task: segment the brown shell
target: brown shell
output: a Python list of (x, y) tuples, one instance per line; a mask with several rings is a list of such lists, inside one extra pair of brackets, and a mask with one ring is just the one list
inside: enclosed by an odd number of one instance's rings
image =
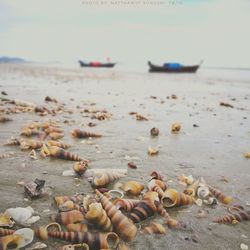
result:
[(48, 134), (50, 135), (49, 136), (51, 140), (56, 140), (60, 139), (64, 137), (64, 134), (63, 133), (53, 132)]
[(17, 234), (12, 234), (10, 235), (4, 236), (0, 238), (0, 248), (1, 250), (5, 250), (12, 249), (11, 247), (16, 246), (15, 250), (20, 248), (19, 246), (23, 243), (23, 237), (21, 235)]
[(68, 196), (58, 196), (54, 197), (57, 207), (58, 207), (63, 204), (67, 201), (71, 200), (70, 199), (70, 197)]
[(13, 234), (15, 231), (16, 230), (6, 229), (0, 228), (0, 236), (4, 236)]
[(171, 127), (172, 134), (173, 133), (178, 133), (181, 129), (181, 124), (179, 123), (173, 123)]
[(61, 231), (61, 226), (57, 223), (51, 223), (45, 226), (40, 227), (34, 230), (36, 237), (37, 237), (42, 240), (48, 240), (49, 236), (49, 232), (57, 231)]
[(77, 223), (75, 224), (68, 224), (67, 226), (67, 230), (70, 232), (88, 232), (88, 224)]
[(150, 191), (154, 191), (157, 192), (160, 198), (163, 197), (164, 193), (164, 192), (167, 188), (167, 186), (163, 181), (155, 179), (153, 179), (150, 181), (149, 182), (147, 186)]
[(149, 175), (153, 178), (151, 179), (157, 179), (163, 181), (164, 179), (164, 177), (156, 171), (154, 171)]
[(12, 121), (12, 119), (8, 117), (2, 116), (0, 116), (0, 123), (4, 123), (7, 122)]
[(92, 181), (92, 185), (95, 187), (102, 187), (107, 186), (107, 185), (124, 176), (125, 175), (121, 174), (117, 173), (118, 174), (113, 173), (101, 172), (103, 173), (98, 173), (94, 174), (93, 180)]
[(230, 204), (231, 202), (232, 204), (233, 198), (222, 193), (221, 191), (214, 188), (210, 186), (209, 187), (209, 191), (221, 202), (225, 204)]
[(80, 222), (84, 221), (84, 217), (82, 213), (80, 211), (76, 210), (72, 210), (72, 211), (57, 213), (59, 214), (53, 215), (51, 216), (52, 220), (65, 225)]
[(183, 191), (184, 194), (189, 195), (193, 197), (197, 196), (196, 195), (197, 190), (199, 186), (199, 182), (201, 181), (197, 180), (195, 181)]
[(184, 193), (179, 193), (177, 190), (173, 189), (168, 189), (164, 192), (164, 196), (162, 198), (162, 202), (164, 207), (172, 207), (177, 206), (188, 205), (193, 204), (195, 200), (191, 196), (183, 194)]
[(81, 243), (81, 244), (65, 245), (59, 248), (58, 250), (89, 250), (89, 246), (85, 243)]
[(21, 140), (17, 138), (12, 138), (8, 140), (7, 141), (4, 145), (6, 145), (13, 146), (11, 145), (15, 146), (19, 146), (21, 142)]
[(89, 210), (86, 214), (86, 219), (91, 223), (95, 225), (99, 228), (104, 231), (112, 231), (113, 227), (110, 220), (102, 206), (101, 203), (93, 203), (89, 205)]
[(74, 170), (76, 174), (80, 175), (84, 174), (84, 173), (87, 169), (88, 168), (88, 164), (87, 161), (80, 161), (82, 162), (78, 162), (74, 164), (73, 169)]
[(43, 142), (42, 141), (38, 141), (30, 139), (31, 140), (22, 140), (20, 144), (20, 148), (23, 150), (30, 149), (38, 149), (42, 147), (43, 146)]
[(66, 149), (70, 147), (70, 145), (62, 142), (53, 140), (49, 140), (47, 144), (50, 146), (56, 146), (61, 148)]
[(115, 207), (106, 197), (97, 190), (96, 191), (97, 197), (98, 197), (103, 207), (111, 221), (113, 225), (114, 229), (115, 232), (123, 239), (127, 241), (132, 241), (135, 237), (137, 233), (137, 229), (135, 225), (124, 215), (122, 214), (120, 210)]
[(95, 133), (87, 131), (83, 131), (79, 129), (74, 129), (76, 130), (73, 130), (71, 134), (72, 134), (73, 137), (78, 138), (87, 138), (91, 137), (95, 138), (102, 137), (102, 135), (98, 133)]
[(34, 135), (38, 135), (39, 134), (39, 130), (35, 129), (32, 129), (27, 127), (23, 129), (21, 133), (22, 136), (26, 136), (29, 137)]
[(48, 146), (49, 154), (51, 157), (67, 160), (76, 161), (80, 161), (83, 159), (81, 158), (77, 155), (64, 150), (64, 149), (54, 146)]
[(152, 224), (147, 227), (146, 226), (143, 230), (143, 233), (148, 234), (165, 234), (166, 232), (166, 230), (161, 224), (157, 223), (152, 223)]
[(227, 224), (227, 223), (231, 224), (235, 224), (242, 221), (246, 221), (250, 220), (250, 211), (239, 210), (237, 213), (231, 213), (227, 215), (221, 217), (213, 220), (213, 222), (220, 223), (222, 223)]
[(159, 129), (155, 127), (153, 127), (150, 131), (151, 136), (158, 136), (159, 134)]
[(89, 248), (94, 250), (107, 249), (115, 249), (119, 243), (119, 238), (116, 234), (112, 232), (106, 233), (100, 233), (80, 232), (51, 232), (50, 234), (49, 232), (49, 236), (56, 238), (57, 238), (68, 241), (75, 244), (80, 243), (84, 243), (88, 244)]
[(63, 133), (63, 129), (62, 129), (58, 127), (50, 126), (43, 131), (46, 131), (44, 132), (48, 134), (56, 132), (57, 133)]
[(130, 212), (140, 201), (141, 200), (125, 199), (116, 199), (113, 203), (116, 207), (117, 209), (121, 209), (127, 212)]
[(139, 195), (142, 191), (144, 189), (144, 185), (136, 181), (130, 181), (126, 182), (121, 188), (128, 194), (133, 195)]

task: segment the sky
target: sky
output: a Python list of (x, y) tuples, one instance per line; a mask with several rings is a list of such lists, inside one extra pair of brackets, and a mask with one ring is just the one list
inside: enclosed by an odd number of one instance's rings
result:
[[(0, 56), (15, 56), (42, 62), (57, 61), (69, 63), (81, 59), (86, 61), (95, 60), (105, 61), (107, 57), (122, 64), (138, 64), (145, 63), (149, 60), (155, 63), (162, 63), (168, 61), (178, 61), (188, 64), (194, 64), (203, 59), (206, 66), (250, 67), (250, 0), (244, 0), (105, 0), (10, 0), (0, 0)], [(127, 1), (134, 2), (128, 5)], [(101, 5), (101, 1), (106, 3)]]

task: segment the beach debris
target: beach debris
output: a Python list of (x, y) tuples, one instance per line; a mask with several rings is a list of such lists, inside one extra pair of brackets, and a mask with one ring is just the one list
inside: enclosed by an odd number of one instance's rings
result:
[(151, 223), (151, 224), (143, 229), (143, 233), (148, 234), (165, 234), (166, 232), (166, 230), (161, 224), (157, 223)]
[(128, 165), (129, 168), (133, 169), (137, 169), (137, 165), (133, 162), (129, 162)]
[(14, 226), (15, 222), (12, 217), (8, 214), (0, 214), (0, 227), (8, 227), (10, 228)]
[(46, 102), (51, 102), (58, 103), (58, 101), (54, 98), (49, 97), (51, 96), (46, 96), (45, 99)]
[(71, 133), (73, 137), (78, 138), (95, 138), (102, 137), (102, 135), (98, 133), (89, 132), (87, 131), (83, 131), (79, 129), (76, 129), (71, 132)]
[(159, 135), (159, 129), (155, 127), (153, 127), (150, 131), (151, 136), (155, 137)]
[(21, 144), (21, 140), (17, 138), (11, 137), (12, 138), (8, 139), (4, 145), (13, 146), (19, 146)]
[(158, 179), (153, 179), (149, 181), (147, 187), (149, 191), (154, 191), (158, 193), (160, 199), (161, 198), (164, 196), (164, 192), (167, 188), (167, 185), (162, 181)]
[(29, 206), (25, 208), (22, 207), (10, 208), (5, 211), (5, 214), (7, 214), (11, 216), (15, 222), (16, 222), (21, 225), (28, 226), (40, 220), (40, 217), (38, 216), (33, 216), (34, 212), (33, 208)]
[(0, 154), (0, 159), (9, 158), (14, 155), (14, 152), (6, 152), (8, 153), (4, 153)]
[(199, 127), (199, 125), (195, 124), (193, 124), (194, 129), (195, 128)]
[(136, 120), (141, 121), (148, 121), (148, 118), (145, 116), (139, 113), (136, 113)]
[(234, 106), (228, 103), (224, 102), (220, 102), (220, 106), (228, 107), (233, 108), (234, 108)]
[(240, 246), (241, 250), (248, 250), (249, 249), (248, 245), (244, 244), (245, 243), (241, 243)]
[(172, 133), (179, 133), (181, 129), (181, 124), (178, 122), (176, 122), (171, 125), (171, 129)]
[(124, 183), (121, 188), (128, 194), (137, 196), (138, 195), (141, 193), (144, 188), (144, 185), (143, 184), (136, 181), (129, 181), (125, 183)]
[(150, 145), (148, 148), (148, 153), (151, 157), (152, 156), (158, 155), (160, 146), (158, 146), (154, 148), (153, 149)]
[(77, 244), (65, 245), (59, 248), (58, 250), (89, 250), (89, 248), (88, 244), (84, 243), (80, 243), (82, 244)]
[(0, 123), (5, 123), (11, 121), (12, 121), (12, 119), (6, 116), (0, 116)]
[(27, 250), (31, 250), (42, 249), (47, 248), (47, 245), (41, 242), (37, 242), (35, 243), (29, 247), (24, 248)]
[(7, 94), (8, 96), (7, 92), (3, 91), (1, 91), (1, 94), (6, 96)]
[(246, 159), (250, 159), (250, 152), (248, 152), (244, 154), (244, 156)]
[(45, 180), (37, 179), (34, 180), (36, 181), (32, 181), (28, 183), (24, 186), (25, 193), (31, 198), (33, 199), (38, 198), (40, 198), (44, 196), (48, 195), (47, 191), (46, 191), (44, 186), (45, 184)]

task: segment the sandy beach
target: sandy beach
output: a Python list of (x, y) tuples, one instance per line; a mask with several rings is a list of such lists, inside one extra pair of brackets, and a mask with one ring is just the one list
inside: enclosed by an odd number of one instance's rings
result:
[[(195, 178), (204, 177), (206, 182), (234, 198), (234, 203), (243, 205), (246, 209), (250, 210), (250, 159), (245, 159), (244, 154), (250, 151), (250, 72), (242, 71), (200, 69), (197, 74), (170, 75), (168, 74), (132, 73), (115, 70), (88, 70), (33, 64), (8, 65), (3, 63), (0, 67), (0, 92), (5, 91), (8, 95), (0, 95), (4, 98), (25, 100), (41, 106), (46, 105), (44, 98), (49, 95), (65, 105), (65, 111), (54, 115), (41, 116), (33, 112), (11, 114), (7, 116), (14, 120), (7, 123), (0, 123), (0, 154), (13, 153), (8, 157), (0, 159), (0, 191), (1, 195), (0, 212), (4, 212), (7, 208), (32, 206), (41, 218), (32, 228), (49, 223), (51, 214), (57, 211), (52, 197), (59, 195), (72, 195), (77, 192), (92, 193), (94, 190), (86, 178), (62, 177), (62, 171), (72, 168), (74, 162), (47, 158), (41, 159), (37, 150), (38, 159), (34, 160), (29, 158), (29, 151), (22, 151), (16, 146), (4, 146), (5, 142), (12, 137), (19, 137), (23, 127), (30, 122), (35, 121), (44, 122), (50, 120), (57, 121), (64, 130), (63, 141), (72, 145), (69, 150), (91, 161), (89, 168), (128, 168), (128, 174), (118, 181), (122, 183), (128, 180), (138, 180), (146, 185), (151, 171), (157, 171), (165, 175), (168, 185), (181, 191), (186, 188), (177, 181), (179, 175), (191, 175)], [(175, 230), (167, 229), (166, 235), (144, 235), (139, 229), (136, 239), (129, 245), (131, 249), (140, 250), (163, 249), (215, 249), (239, 249), (242, 242), (250, 247), (250, 222), (243, 222), (233, 226), (212, 223), (213, 219), (226, 213), (226, 207), (220, 203), (214, 207), (193, 205), (180, 208), (168, 209), (169, 215), (189, 225), (187, 230)], [(51, 187), (51, 195), (34, 200), (26, 200), (23, 187), (16, 184), (21, 181), (27, 183), (37, 178), (46, 180), (46, 186)], [(70, 132), (77, 128), (104, 134), (101, 138), (84, 140), (72, 138)], [(113, 115), (109, 120), (101, 121), (91, 119), (90, 115), (82, 111), (86, 108), (104, 109)], [(52, 239), (46, 242), (48, 249), (55, 249), (67, 242)], [(181, 131), (177, 134), (171, 133), (171, 125), (175, 122), (181, 123)], [(137, 112), (147, 117), (149, 121), (138, 121), (129, 112)], [(153, 126), (160, 129), (159, 137), (150, 137), (150, 130)], [(148, 147), (159, 147), (159, 153), (155, 156), (148, 155)], [(198, 210), (207, 210), (206, 218), (197, 218)], [(161, 221), (160, 216), (141, 224), (142, 228), (153, 220)], [(135, 162), (137, 169), (129, 169), (128, 162)], [(89, 128), (88, 122), (95, 122), (97, 126)], [(5, 109), (5, 104), (0, 100), (0, 110)], [(229, 107), (220, 105), (221, 102), (233, 105)]]

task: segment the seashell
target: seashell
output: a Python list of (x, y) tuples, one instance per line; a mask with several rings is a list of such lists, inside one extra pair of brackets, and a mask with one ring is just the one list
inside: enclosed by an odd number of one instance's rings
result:
[(189, 195), (193, 197), (197, 196), (196, 195), (197, 190), (199, 186), (199, 180), (197, 180), (195, 181), (183, 191), (184, 194)]
[(18, 230), (12, 235), (18, 235), (22, 237), (22, 240), (18, 246), (20, 247), (18, 248), (20, 248), (24, 247), (32, 242), (34, 237), (34, 233), (32, 229), (28, 228), (23, 228)]
[(93, 197), (89, 195), (85, 196), (82, 203), (83, 205), (84, 210), (87, 211), (89, 210), (89, 205), (96, 202), (96, 199)]
[(101, 172), (103, 173), (98, 173), (94, 174), (93, 180), (92, 181), (92, 185), (96, 187), (103, 187), (120, 178), (124, 176), (123, 174), (115, 173)]
[(94, 250), (105, 249), (115, 249), (117, 246), (119, 242), (119, 238), (116, 233), (111, 232), (107, 233), (103, 233), (77, 232), (52, 232), (48, 234), (52, 237), (57, 238), (68, 241), (75, 244), (76, 243), (86, 243), (89, 247), (89, 248)]
[(145, 193), (143, 197), (143, 200), (149, 200), (153, 202), (157, 201), (157, 202), (161, 201), (159, 199), (158, 193), (154, 191), (149, 191)]
[(152, 136), (158, 136), (159, 134), (159, 129), (154, 127), (150, 130), (151, 137)]
[(70, 145), (59, 141), (54, 140), (50, 140), (47, 142), (48, 146), (56, 146), (61, 148), (66, 149), (70, 147)]
[(81, 176), (86, 171), (88, 166), (88, 162), (86, 161), (80, 161), (82, 162), (78, 162), (74, 164), (73, 169), (75, 172), (76, 173)]
[(244, 156), (246, 159), (250, 159), (250, 152), (248, 152), (244, 154)]
[(24, 241), (22, 236), (17, 234), (11, 234), (13, 235), (8, 235), (0, 238), (0, 249), (3, 250), (16, 249), (14, 250), (19, 249), (20, 249), (20, 245), (22, 245)]
[(116, 207), (118, 209), (123, 210), (127, 212), (129, 212), (135, 207), (139, 204), (140, 200), (124, 199), (116, 199), (113, 203)]
[(142, 191), (144, 189), (144, 185), (136, 181), (130, 181), (126, 182), (121, 188), (128, 194), (133, 195), (139, 195)]
[(152, 224), (147, 227), (146, 226), (143, 230), (143, 233), (148, 234), (165, 234), (166, 232), (166, 230), (161, 224), (157, 223), (152, 223)]
[(191, 185), (194, 181), (194, 179), (192, 175), (187, 176), (183, 175), (179, 176), (178, 179), (179, 181), (188, 185)]
[(0, 227), (13, 227), (15, 223), (11, 216), (8, 214), (0, 214)]
[(242, 221), (246, 221), (250, 220), (250, 211), (246, 211), (240, 210), (240, 211), (233, 213), (231, 213), (227, 215), (221, 217), (213, 220), (213, 222), (227, 224), (237, 224), (237, 223)]
[(77, 223), (75, 224), (68, 224), (67, 226), (67, 230), (70, 232), (88, 232), (88, 224)]
[(49, 136), (51, 140), (56, 140), (60, 139), (64, 137), (64, 134), (63, 133), (53, 132), (48, 134), (50, 135)]
[(20, 146), (21, 150), (34, 149), (38, 149), (42, 147), (43, 146), (43, 142), (39, 141), (31, 140), (22, 140), (20, 144)]
[(58, 250), (89, 250), (89, 246), (85, 243), (83, 243), (81, 244), (65, 245), (59, 248)]
[(64, 131), (62, 131), (64, 130), (58, 127), (50, 126), (43, 131), (48, 134), (54, 133), (58, 133), (63, 134)]
[(185, 228), (185, 225), (181, 222), (175, 219), (171, 218), (170, 218), (164, 223), (167, 224), (169, 228), (174, 229), (180, 229)]
[(207, 197), (209, 198), (203, 200), (203, 203), (207, 205), (217, 205), (218, 203), (217, 199), (213, 197), (209, 196), (211, 197)]
[(0, 228), (0, 236), (4, 236), (13, 234), (15, 231), (16, 230), (6, 229)]
[(64, 225), (80, 222), (84, 221), (84, 217), (82, 213), (80, 211), (76, 210), (72, 210), (67, 212), (62, 212), (55, 215), (52, 215), (51, 218), (52, 220)]
[(32, 129), (27, 127), (23, 129), (21, 133), (22, 136), (26, 136), (29, 137), (34, 135), (38, 135), (39, 134), (39, 130), (34, 128), (35, 129)]
[(173, 133), (178, 133), (181, 129), (181, 124), (179, 123), (173, 123), (171, 127), (172, 134)]
[(127, 241), (132, 241), (135, 237), (137, 232), (137, 228), (136, 227), (126, 216), (122, 214), (120, 210), (115, 207), (108, 199), (97, 190), (96, 189), (96, 194), (108, 216), (113, 224), (114, 230), (121, 238)]
[(147, 186), (149, 190), (149, 191), (153, 191), (157, 192), (160, 198), (163, 197), (164, 193), (164, 192), (167, 188), (167, 185), (163, 182), (161, 180), (153, 179), (150, 181), (149, 182)]
[(148, 121), (148, 118), (147, 117), (142, 115), (143, 114), (136, 113), (136, 120), (141, 121)]
[(61, 148), (54, 146), (50, 146), (46, 147), (48, 148), (48, 153), (49, 151), (48, 155), (50, 155), (51, 157), (67, 160), (76, 161), (80, 161), (83, 159), (78, 156), (78, 155), (70, 153), (71, 152), (68, 152)]
[(148, 154), (151, 156), (158, 155), (159, 151), (159, 147), (154, 148), (150, 147), (148, 147)]
[(52, 102), (57, 103), (59, 102), (55, 99), (50, 97), (51, 96), (46, 96), (45, 99), (46, 102)]
[(207, 186), (201, 185), (202, 186), (198, 186), (197, 191), (197, 196), (201, 199), (203, 200), (208, 198), (210, 194), (209, 188)]
[(128, 165), (129, 168), (133, 169), (137, 169), (137, 167), (135, 163), (131, 162), (129, 162)]
[(54, 197), (57, 207), (58, 207), (66, 202), (66, 201), (70, 201), (70, 197), (68, 196), (57, 196), (55, 197)]
[(78, 138), (88, 138), (90, 137), (95, 138), (102, 137), (102, 135), (98, 133), (89, 132), (87, 131), (83, 131), (79, 129), (74, 129), (76, 130), (73, 130), (71, 134), (72, 134), (73, 137)]
[(40, 249), (47, 248), (47, 245), (43, 243), (39, 242), (36, 242), (36, 243), (30, 246), (31, 247), (26, 247), (25, 250), (31, 250)]
[(6, 209), (5, 213), (9, 215), (18, 223), (22, 225), (27, 225), (32, 224), (40, 220), (40, 217), (38, 216), (33, 216), (34, 211), (32, 207), (29, 206), (25, 208), (19, 207)]
[(149, 175), (153, 178), (151, 179), (157, 179), (163, 181), (164, 179), (164, 177), (162, 175), (155, 171), (154, 171)]
[(113, 227), (110, 220), (105, 211), (102, 207), (101, 203), (93, 203), (89, 205), (89, 210), (86, 214), (86, 219), (104, 231), (112, 231)]
[(233, 199), (232, 197), (228, 196), (227, 196), (221, 192), (221, 191), (214, 188), (210, 186), (209, 187), (209, 191), (221, 202), (225, 204), (229, 204), (232, 203)]
[(162, 199), (163, 206), (168, 208), (169, 207), (180, 206), (185, 205), (189, 205), (194, 203), (194, 201), (193, 197), (190, 196), (182, 193), (179, 193), (177, 190), (173, 189), (167, 189), (164, 193), (164, 195)]
[(155, 204), (157, 208), (157, 213), (163, 217), (166, 218), (170, 218), (170, 216), (167, 212), (163, 205), (160, 201), (155, 201)]
[(33, 148), (32, 150), (29, 154), (29, 157), (34, 160), (37, 160), (37, 156), (35, 151)]
[(108, 193), (109, 196), (110, 194), (111, 199), (123, 198), (124, 196), (123, 192), (119, 190), (110, 190), (106, 193)]
[(62, 204), (58, 206), (60, 207), (58, 207), (60, 211), (64, 212), (68, 211), (73, 210), (77, 207), (76, 206), (73, 201), (69, 200), (65, 202)]
[(15, 146), (19, 146), (21, 144), (21, 140), (17, 138), (12, 138), (8, 140), (7, 141), (4, 145), (13, 146), (11, 145)]
[(7, 122), (12, 121), (12, 119), (8, 117), (4, 116), (0, 116), (0, 123), (4, 123)]
[(35, 228), (35, 233), (36, 237), (37, 237), (42, 240), (48, 240), (49, 236), (49, 232), (57, 231), (61, 231), (61, 226), (57, 223), (51, 223), (45, 226), (40, 227), (36, 229)]

